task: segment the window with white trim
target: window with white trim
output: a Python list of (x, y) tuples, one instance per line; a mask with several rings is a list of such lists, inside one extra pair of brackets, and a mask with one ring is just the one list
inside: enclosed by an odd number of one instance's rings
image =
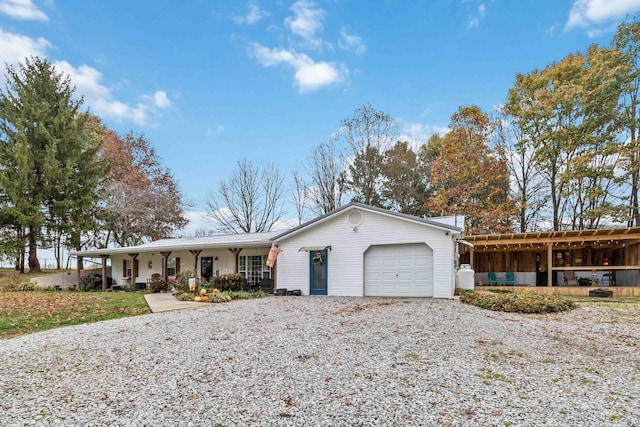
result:
[(270, 278), (270, 269), (266, 265), (267, 255), (241, 255), (239, 258), (239, 273), (243, 275), (246, 278), (249, 285), (254, 285), (264, 278)]
[(176, 259), (175, 257), (171, 257), (167, 259), (167, 276), (175, 276), (176, 274)]

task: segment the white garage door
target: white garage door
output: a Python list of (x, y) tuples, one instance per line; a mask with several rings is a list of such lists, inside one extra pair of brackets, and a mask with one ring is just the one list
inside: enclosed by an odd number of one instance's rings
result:
[(365, 271), (365, 296), (372, 296), (433, 297), (433, 250), (425, 244), (403, 244), (401, 245), (394, 245), (374, 246), (368, 249), (365, 255), (364, 267)]

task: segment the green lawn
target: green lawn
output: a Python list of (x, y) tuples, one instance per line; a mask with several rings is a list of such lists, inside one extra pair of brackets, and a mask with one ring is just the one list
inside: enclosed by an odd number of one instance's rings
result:
[(66, 326), (132, 316), (150, 313), (142, 292), (78, 292), (56, 291), (8, 292), (0, 292), (0, 339)]

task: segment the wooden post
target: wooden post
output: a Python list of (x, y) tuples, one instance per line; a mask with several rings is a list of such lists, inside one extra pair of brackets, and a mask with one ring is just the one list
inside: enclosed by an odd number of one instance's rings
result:
[(135, 290), (135, 280), (137, 276), (138, 272), (135, 265), (139, 255), (138, 253), (130, 253), (128, 254), (131, 259), (132, 266), (131, 271), (132, 271), (130, 279), (129, 288), (133, 287), (133, 290)]
[(473, 270), (474, 267), (474, 247), (470, 248), (470, 265)]
[(102, 265), (102, 290), (103, 292), (107, 290), (107, 267), (106, 262), (109, 257), (109, 255), (101, 255)]
[(201, 254), (202, 250), (189, 250), (189, 251), (193, 256), (194, 254), (194, 276), (196, 277), (198, 276), (197, 272), (198, 270), (197, 266), (198, 260), (199, 255)]
[(76, 290), (79, 290), (81, 281), (80, 280), (81, 276), (81, 272), (83, 268), (83, 258), (82, 256), (78, 256), (77, 259), (77, 279)]
[(552, 275), (554, 274), (553, 267), (553, 243), (549, 242), (548, 244), (548, 248), (547, 273), (548, 271), (547, 278), (547, 285), (548, 287), (552, 287)]
[(159, 253), (163, 256), (162, 263), (162, 274), (164, 281), (168, 280), (168, 258), (172, 252), (170, 251), (162, 251)]

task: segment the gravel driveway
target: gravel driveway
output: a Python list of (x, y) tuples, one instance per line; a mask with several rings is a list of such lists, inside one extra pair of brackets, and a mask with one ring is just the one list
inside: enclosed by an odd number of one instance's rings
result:
[(205, 305), (198, 309), (149, 315), (66, 328), (0, 341), (0, 420), (2, 425), (114, 425), (131, 426), (334, 425), (595, 426), (640, 426), (640, 325), (621, 314), (614, 320), (610, 310), (584, 306), (568, 314), (535, 316), (489, 312), (453, 300), (310, 297), (272, 297), (259, 300)]

